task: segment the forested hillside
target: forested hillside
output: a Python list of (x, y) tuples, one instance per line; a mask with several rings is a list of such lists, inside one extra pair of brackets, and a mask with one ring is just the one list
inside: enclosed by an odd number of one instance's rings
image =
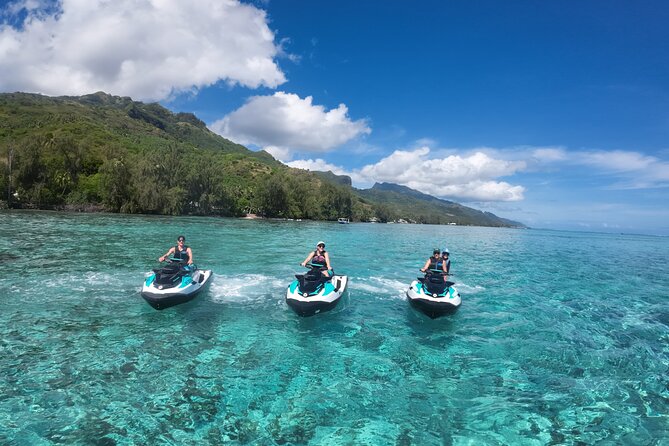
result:
[(471, 225), (485, 226), (524, 227), (521, 223), (501, 218), (489, 212), (484, 212), (464, 206), (455, 202), (439, 199), (403, 186), (387, 183), (377, 183), (370, 189), (358, 191), (358, 195), (371, 202), (380, 203), (377, 207), (377, 215), (386, 220), (398, 219), (397, 214), (401, 213), (411, 215), (410, 220), (421, 223)]
[(469, 208), (424, 195), (414, 196), (406, 190), (388, 191), (378, 187), (365, 191), (352, 188), (350, 178), (289, 168), (263, 152), (255, 152), (213, 133), (193, 114), (172, 112), (157, 104), (147, 104), (99, 92), (81, 97), (50, 97), (24, 93), (0, 94), (0, 196), (4, 206), (47, 209), (105, 210), (109, 212), (238, 216), (253, 213), (269, 217), (331, 220), (344, 216), (356, 221), (404, 219), (424, 223), (450, 223), (501, 226), (523, 226)]

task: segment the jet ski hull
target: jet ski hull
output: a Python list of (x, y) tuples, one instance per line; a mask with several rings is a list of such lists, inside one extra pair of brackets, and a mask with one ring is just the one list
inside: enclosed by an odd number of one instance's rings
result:
[(191, 273), (182, 277), (181, 283), (174, 287), (164, 287), (155, 283), (155, 273), (148, 277), (142, 287), (141, 296), (155, 309), (160, 310), (188, 302), (195, 298), (208, 284), (212, 274), (211, 270), (196, 270)]
[(449, 286), (441, 293), (429, 293), (422, 282), (417, 280), (412, 282), (406, 293), (408, 300), (412, 306), (426, 315), (431, 318), (437, 318), (446, 315), (455, 313), (459, 308), (461, 304), (461, 298), (457, 289), (452, 286), (452, 282), (449, 282)]
[(331, 310), (336, 307), (347, 287), (348, 277), (340, 275), (334, 275), (330, 281), (325, 282), (319, 292), (314, 294), (301, 293), (298, 280), (293, 281), (289, 286), (286, 293), (286, 302), (288, 306), (300, 316), (306, 317)]

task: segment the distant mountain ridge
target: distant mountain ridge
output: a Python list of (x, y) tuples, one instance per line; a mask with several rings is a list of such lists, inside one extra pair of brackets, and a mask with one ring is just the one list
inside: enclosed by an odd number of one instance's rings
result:
[(391, 207), (395, 206), (407, 209), (409, 213), (425, 220), (436, 220), (438, 224), (475, 225), (502, 227), (527, 228), (522, 223), (499, 217), (489, 212), (480, 211), (451, 201), (440, 199), (404, 186), (391, 183), (375, 183), (371, 189), (355, 191), (362, 197)]
[(372, 189), (375, 189), (379, 191), (384, 191), (393, 192), (406, 195), (413, 197), (417, 199), (428, 201), (435, 200), (438, 202), (443, 202), (451, 204), (455, 204), (456, 203), (446, 200), (440, 199), (431, 195), (423, 193), (414, 189), (409, 188), (409, 187), (392, 183), (383, 182), (379, 183), (378, 182), (373, 185)]
[[(473, 225), (520, 228), (527, 228), (523, 223), (499, 217), (492, 213), (474, 209), (452, 201), (441, 199), (396, 183), (378, 182), (369, 189), (361, 189), (353, 188), (354, 192), (361, 200), (374, 202), (378, 209), (378, 213), (385, 217), (385, 221), (404, 220), (409, 222), (466, 225)], [(341, 184), (351, 186), (352, 181), (348, 175), (337, 175), (330, 171), (324, 172), (314, 172), (320, 177)]]

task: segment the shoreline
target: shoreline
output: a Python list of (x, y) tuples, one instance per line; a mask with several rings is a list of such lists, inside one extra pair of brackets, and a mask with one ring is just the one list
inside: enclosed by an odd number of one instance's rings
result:
[[(55, 206), (47, 208), (41, 208), (29, 206), (23, 207), (6, 207), (6, 201), (0, 201), (0, 211), (30, 211), (59, 212), (75, 214), (103, 214), (123, 216), (144, 216), (167, 217), (210, 217), (227, 218), (254, 221), (279, 221), (302, 222), (323, 222), (338, 223), (337, 220), (318, 220), (297, 218), (265, 217), (255, 214), (246, 214), (242, 216), (231, 216), (216, 214), (182, 214), (178, 215), (138, 213), (125, 213), (109, 211), (105, 210), (103, 206), (91, 204), (85, 205), (67, 205)], [(382, 224), (413, 225), (463, 227), (498, 228), (509, 229), (532, 229), (528, 227), (508, 226), (490, 226), (466, 224), (456, 224), (444, 223), (442, 224), (392, 221), (386, 222), (360, 221), (351, 221), (350, 223), (357, 224), (361, 223), (370, 224)]]

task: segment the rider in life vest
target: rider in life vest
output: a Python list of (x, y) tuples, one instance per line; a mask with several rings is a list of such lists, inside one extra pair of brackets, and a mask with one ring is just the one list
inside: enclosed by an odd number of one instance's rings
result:
[(450, 272), (450, 268), (451, 262), (449, 258), (449, 249), (445, 248), (442, 253), (442, 258), (441, 260), (442, 264), (442, 268), (445, 272), (445, 273), (444, 277), (446, 281), (448, 279), (448, 275)]
[(302, 266), (306, 266), (309, 263), (317, 266), (325, 277), (331, 277), (333, 272), (330, 263), (329, 255), (325, 249), (325, 244), (322, 240), (317, 243), (316, 249), (308, 255), (306, 259), (301, 263)]
[(159, 258), (159, 262), (163, 262), (166, 258), (167, 259), (171, 254), (173, 259), (184, 261), (189, 265), (193, 265), (193, 256), (192, 251), (190, 247), (184, 245), (185, 241), (185, 237), (183, 235), (179, 235), (177, 241), (177, 245), (170, 248), (166, 254)]
[[(423, 272), (431, 271), (432, 272), (442, 272), (447, 275), (446, 262), (441, 258), (439, 248), (435, 248), (433, 251), (433, 255), (427, 260), (424, 266), (421, 270)], [(448, 266), (450, 269), (450, 261), (448, 261)]]

